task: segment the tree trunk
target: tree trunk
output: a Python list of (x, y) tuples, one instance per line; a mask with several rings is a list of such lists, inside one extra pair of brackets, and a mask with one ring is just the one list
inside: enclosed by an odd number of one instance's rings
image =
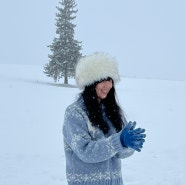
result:
[(65, 62), (65, 73), (64, 80), (64, 84), (68, 84), (68, 80), (67, 71), (67, 62)]
[(65, 75), (64, 80), (64, 84), (68, 84), (68, 78), (66, 74)]

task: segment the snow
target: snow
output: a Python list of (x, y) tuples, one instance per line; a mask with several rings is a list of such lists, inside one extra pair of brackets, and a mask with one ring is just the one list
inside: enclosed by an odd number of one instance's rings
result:
[[(68, 87), (53, 83), (52, 80), (44, 75), (42, 66), (24, 65), (16, 65), (0, 64), (0, 82), (1, 86), (0, 101), (0, 185), (60, 185), (67, 185), (65, 174), (65, 158), (63, 149), (62, 132), (63, 117), (65, 109), (69, 104), (73, 102), (76, 96), (80, 91), (72, 86)], [(185, 185), (185, 148), (184, 135), (185, 121), (184, 117), (185, 103), (185, 81), (173, 81), (149, 79), (122, 78), (121, 82), (116, 87), (118, 96), (120, 103), (124, 110), (128, 120), (137, 121), (138, 126), (146, 129), (147, 136), (145, 144), (141, 153), (136, 152), (133, 156), (122, 161), (124, 185)], [(75, 85), (74, 80), (70, 78), (70, 84)]]

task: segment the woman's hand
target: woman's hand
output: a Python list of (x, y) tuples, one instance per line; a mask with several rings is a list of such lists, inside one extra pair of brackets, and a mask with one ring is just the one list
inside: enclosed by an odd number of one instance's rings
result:
[(145, 132), (145, 129), (138, 128), (136, 129), (135, 130), (136, 122), (132, 122), (130, 121), (125, 127), (122, 132), (120, 138), (121, 142), (123, 147), (128, 147), (132, 148), (137, 151), (140, 152), (142, 147), (143, 147), (143, 144), (145, 141), (146, 134), (142, 134)]

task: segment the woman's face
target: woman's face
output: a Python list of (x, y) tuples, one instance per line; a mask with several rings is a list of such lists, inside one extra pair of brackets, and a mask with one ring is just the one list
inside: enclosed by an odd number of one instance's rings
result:
[(103, 99), (107, 97), (107, 95), (112, 87), (113, 86), (112, 79), (107, 79), (109, 80), (105, 80), (97, 84), (95, 90), (96, 88), (96, 92), (98, 99), (99, 102)]

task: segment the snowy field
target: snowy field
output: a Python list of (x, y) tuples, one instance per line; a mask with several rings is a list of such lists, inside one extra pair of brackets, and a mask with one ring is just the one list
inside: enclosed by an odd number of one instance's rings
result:
[[(65, 174), (65, 160), (63, 148), (62, 133), (63, 116), (66, 106), (72, 103), (79, 91), (76, 87), (64, 87), (54, 84), (51, 79), (44, 75), (42, 66), (6, 65), (1, 64), (0, 67), (0, 161), (0, 185), (67, 185)], [(185, 185), (185, 141), (184, 137), (185, 129), (185, 82), (148, 79), (136, 79), (122, 78), (122, 80), (116, 87), (120, 103), (126, 114), (128, 120), (134, 121), (138, 121), (138, 126), (146, 129), (147, 136), (145, 144), (141, 153), (136, 152), (133, 156), (122, 161), (124, 185)], [(74, 80), (69, 81), (74, 85)]]

